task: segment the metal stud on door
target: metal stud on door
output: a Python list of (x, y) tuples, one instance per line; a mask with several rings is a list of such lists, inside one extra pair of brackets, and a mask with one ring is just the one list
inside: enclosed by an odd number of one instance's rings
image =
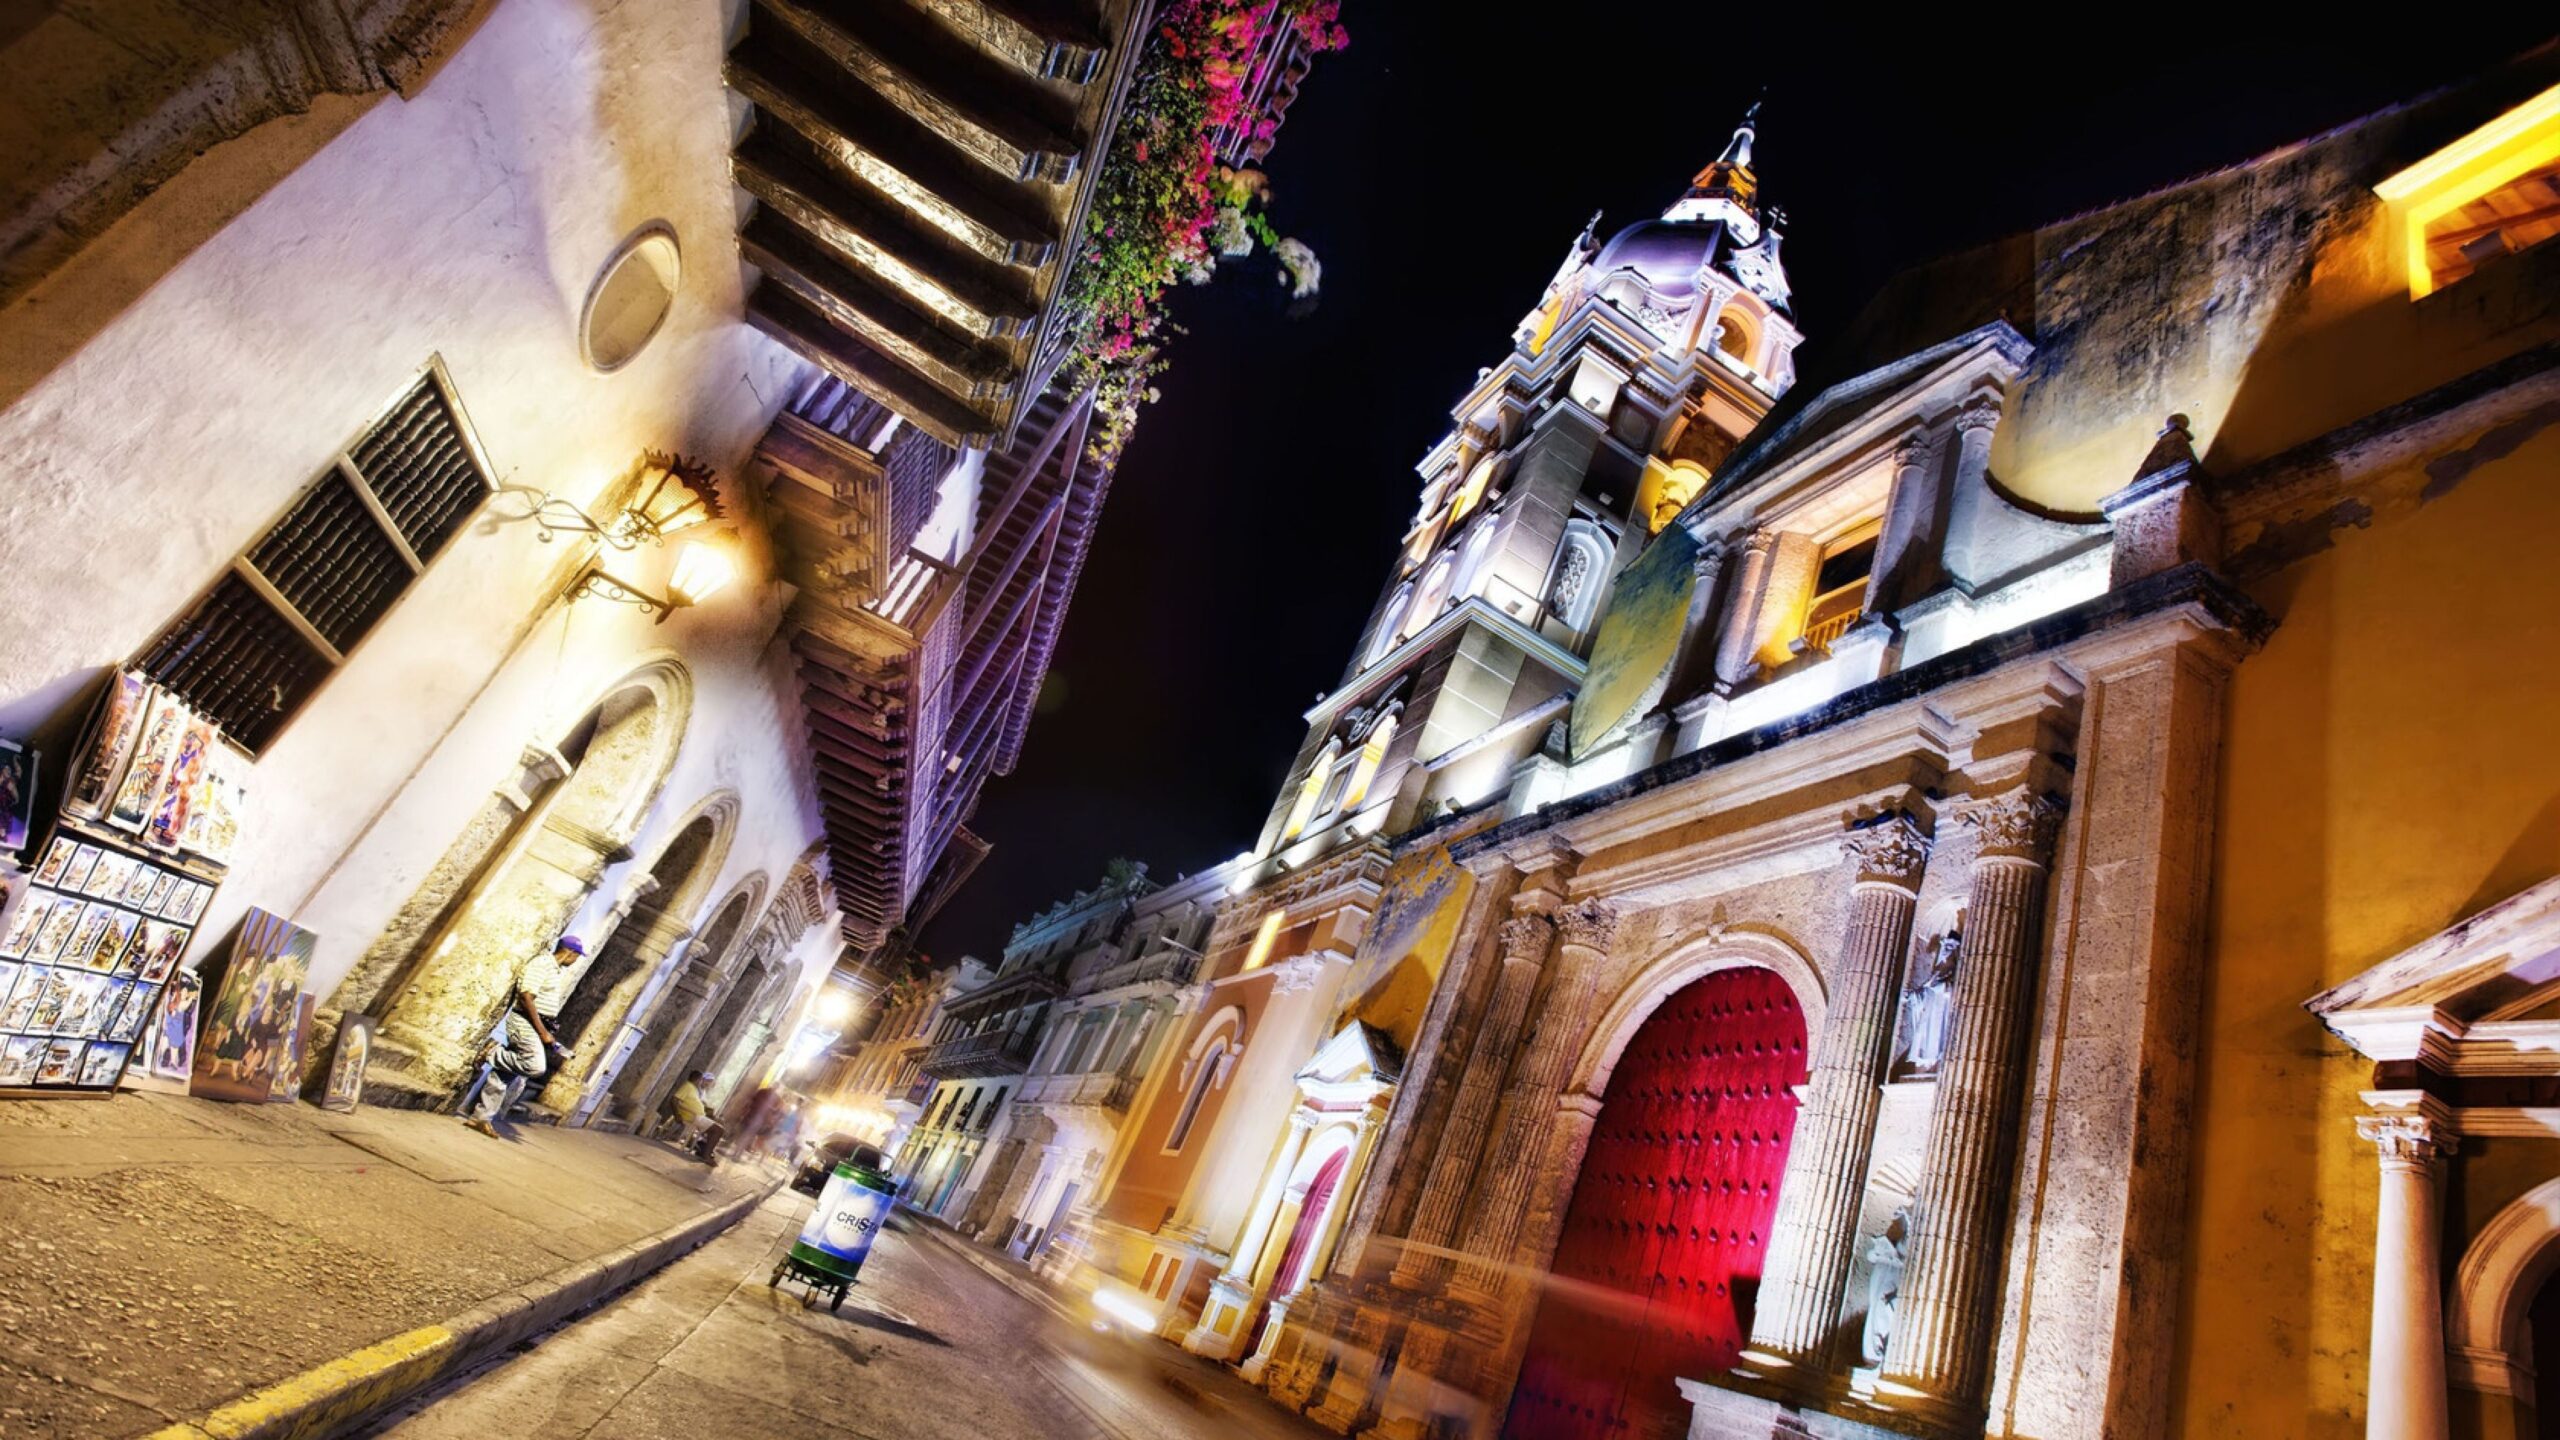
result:
[(1801, 1013), (1787, 984), (1766, 969), (1738, 968), (1710, 974), (1667, 997), (1630, 1040), (1617, 1061), (1572, 1198), (1504, 1431), (1509, 1440), (1635, 1440), (1682, 1434), (1686, 1422), (1675, 1379), (1716, 1374), (1735, 1362), (1751, 1328), (1747, 1304), (1761, 1273), (1795, 1114), (1794, 1087), (1806, 1079), (1806, 1037)]

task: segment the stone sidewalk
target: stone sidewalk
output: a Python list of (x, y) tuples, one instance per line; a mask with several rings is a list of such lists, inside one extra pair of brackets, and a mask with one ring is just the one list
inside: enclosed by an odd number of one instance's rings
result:
[(0, 1435), (108, 1437), (143, 1435), (404, 1333), (489, 1304), (538, 1299), (578, 1268), (771, 1188), (779, 1173), (729, 1164), (711, 1172), (669, 1148), (624, 1136), (533, 1127), (515, 1144), (467, 1132), (453, 1118), (379, 1108), (334, 1115), (301, 1103), (255, 1107), (128, 1093), (107, 1102), (0, 1102)]

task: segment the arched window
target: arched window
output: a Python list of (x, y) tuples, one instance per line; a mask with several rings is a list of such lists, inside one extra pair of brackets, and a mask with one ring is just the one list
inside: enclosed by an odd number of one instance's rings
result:
[(1755, 349), (1756, 335), (1747, 315), (1729, 303), (1720, 313), (1716, 321), (1713, 339), (1717, 349), (1748, 368)]
[(1414, 587), (1409, 583), (1399, 587), (1384, 609), (1374, 633), (1366, 664), (1376, 664), (1402, 638), (1401, 627), (1414, 595)]
[(1480, 593), (1496, 527), (1496, 516), (1488, 515), (1478, 521), (1459, 554), (1453, 593), (1458, 598), (1463, 599)]
[(1451, 506), (1449, 523), (1453, 525), (1462, 521), (1480, 504), (1496, 473), (1499, 463), (1499, 456), (1488, 455), (1477, 462), (1458, 491)]
[(1317, 804), (1341, 748), (1338, 740), (1329, 741), (1324, 749), (1309, 766), (1301, 783), (1298, 795), (1292, 805), (1283, 830), (1283, 839), (1294, 839), (1314, 816)]
[(1454, 573), (1454, 560), (1449, 554), (1443, 553), (1428, 572), (1417, 593), (1415, 601), (1402, 627), (1404, 634), (1409, 635), (1417, 632), (1436, 619), (1448, 602)]
[(1364, 800), (1396, 731), (1398, 717), (1392, 713), (1381, 718), (1363, 746), (1344, 793), (1340, 806), (1346, 810), (1357, 808)]
[(1582, 521), (1569, 526), (1549, 580), (1546, 598), (1546, 610), (1578, 635), (1589, 626), (1607, 576), (1610, 547), (1597, 530)]
[(1185, 1094), (1164, 1148), (1166, 1153), (1177, 1153), (1185, 1147), (1208, 1093), (1223, 1087), (1242, 1047), (1242, 1011), (1231, 1005), (1212, 1018), (1192, 1046), (1180, 1076)]

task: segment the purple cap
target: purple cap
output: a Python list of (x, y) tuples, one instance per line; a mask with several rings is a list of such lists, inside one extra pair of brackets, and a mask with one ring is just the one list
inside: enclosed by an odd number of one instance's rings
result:
[(556, 943), (556, 950), (565, 950), (583, 957), (587, 952), (582, 940), (574, 936), (564, 935)]

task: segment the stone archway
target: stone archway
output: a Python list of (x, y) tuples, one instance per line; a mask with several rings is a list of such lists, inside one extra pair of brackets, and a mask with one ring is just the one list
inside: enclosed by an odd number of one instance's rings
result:
[(1750, 1304), (1767, 1248), (1795, 1116), (1794, 1088), (1807, 1077), (1807, 1018), (1790, 981), (1772, 969), (1746, 964), (1713, 967), (1666, 995), (1654, 990), (1637, 1008), (1638, 1024), (1592, 1073), (1604, 1093), (1550, 1267), (1557, 1282), (1539, 1305), (1503, 1434), (1521, 1440), (1677, 1433), (1682, 1405), (1676, 1379), (1726, 1370), (1749, 1338)]
[(689, 719), (692, 681), (681, 663), (670, 657), (652, 661), (612, 684), (554, 744), (529, 747), (519, 767), (454, 844), (334, 996), (338, 1012), (370, 1011), (382, 1017), (368, 1072), (368, 1099), (395, 1105), (438, 1107), (466, 1080), (507, 997), (509, 975), (524, 955), (549, 947), (638, 829), (672, 767)]
[(544, 1090), (541, 1104), (561, 1115), (574, 1115), (592, 1107), (582, 1103), (597, 1076), (609, 1073), (636, 1003), (676, 950), (692, 933), (690, 925), (722, 864), (735, 831), (738, 802), (734, 792), (722, 791), (696, 805), (688, 818), (680, 822), (645, 871), (634, 877), (626, 913), (592, 941), (592, 958), (578, 976), (554, 1026), (555, 1033), (571, 1052)]
[[(761, 1001), (767, 1000), (782, 978), (778, 957), (760, 951), (730, 980), (709, 1023), (699, 1029), (682, 1065), (675, 1070), (668, 1088), (685, 1073), (706, 1072), (714, 1074), (714, 1084), (705, 1094), (706, 1103), (718, 1109), (726, 1105), (736, 1077), (720, 1072), (733, 1040), (738, 1038)], [(759, 947), (768, 942), (760, 934)]]
[(604, 1109), (607, 1125), (645, 1131), (655, 1108), (676, 1085), (671, 1071), (673, 1058), (682, 1054), (705, 1006), (720, 990), (731, 955), (742, 947), (741, 935), (763, 889), (763, 878), (759, 875), (742, 882), (721, 901), (684, 952), (677, 972), (648, 1017), (637, 1022), (645, 1027), (645, 1033), (611, 1078)]

